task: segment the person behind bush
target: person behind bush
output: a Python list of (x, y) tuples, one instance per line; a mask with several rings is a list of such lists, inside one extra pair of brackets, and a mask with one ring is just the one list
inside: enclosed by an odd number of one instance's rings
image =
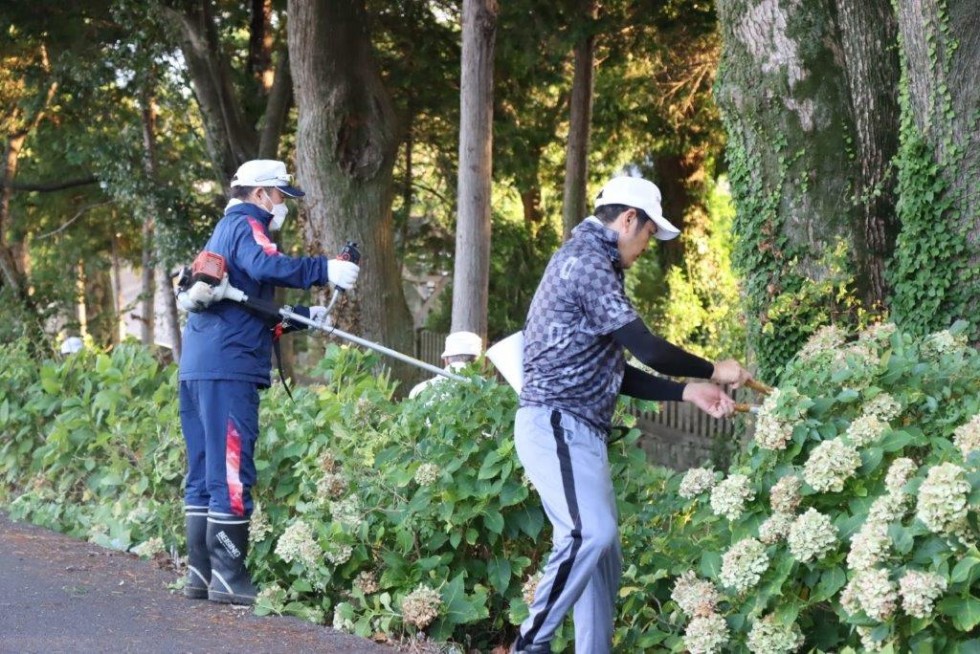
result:
[[(447, 335), (445, 342), (445, 347), (442, 357), (446, 371), (457, 372), (477, 359), (482, 352), (483, 343), (481, 337), (473, 332), (465, 331), (458, 331)], [(409, 398), (415, 398), (424, 390), (447, 379), (442, 376), (437, 375), (414, 386), (409, 394)]]
[(595, 202), (595, 212), (576, 227), (570, 239), (552, 257), (533, 298), (524, 328), (524, 382), (515, 421), (515, 442), (518, 455), (553, 527), (553, 549), (511, 652), (547, 653), (555, 630), (571, 609), (574, 615), (576, 654), (597, 654), (611, 651), (615, 610), (622, 565), (613, 485), (607, 455), (607, 442), (614, 406), (620, 394), (650, 400), (691, 402), (716, 419), (730, 415), (735, 404), (721, 387), (710, 382), (680, 383), (659, 377), (626, 364), (625, 349), (647, 366), (666, 375), (709, 379), (719, 384), (739, 385), (749, 379), (749, 373), (733, 359), (712, 364), (652, 334), (637, 314), (624, 290), (624, 273), (646, 249), (652, 236), (660, 241), (675, 238), (680, 231), (663, 217), (660, 191), (650, 180), (618, 176), (604, 185)]
[[(250, 516), (253, 509), (251, 489), (255, 482), (254, 449), (259, 433), (259, 391), (270, 386), (271, 356), (274, 335), (294, 326), (276, 324), (276, 320), (251, 312), (241, 304), (224, 299), (190, 314), (183, 336), (183, 348), (179, 368), (179, 398), (181, 425), (188, 453), (184, 511), (188, 545), (188, 574), (183, 593), (190, 598), (246, 605), (254, 602), (256, 590), (245, 567)], [(305, 193), (292, 185), (284, 163), (272, 160), (252, 160), (242, 164), (231, 181), (231, 198), (204, 249), (225, 257), (230, 285), (244, 291), (247, 296), (272, 302), (275, 286), (305, 289), (330, 284), (347, 290), (355, 283), (360, 269), (354, 263), (320, 256), (290, 257), (280, 253), (268, 233), (281, 227), (288, 211), (284, 199), (302, 197)], [(325, 307), (293, 307), (296, 312), (317, 321), (326, 319)]]

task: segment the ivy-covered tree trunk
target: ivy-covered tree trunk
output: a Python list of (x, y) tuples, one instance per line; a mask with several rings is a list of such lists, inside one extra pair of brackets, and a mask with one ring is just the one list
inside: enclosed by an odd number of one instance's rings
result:
[(491, 217), (490, 209), (491, 191), (493, 94), (493, 65), (497, 8), (496, 0), (463, 0), (462, 65), (460, 104), (461, 111), (459, 157), (458, 210), (452, 317), (452, 331), (467, 330), (486, 337), (488, 318)]
[(367, 338), (403, 352), (413, 352), (412, 320), (403, 293), (400, 265), (395, 251), (392, 210), (393, 168), (398, 146), (394, 111), (372, 51), (363, 0), (289, 0), (289, 52), (299, 119), (296, 139), (298, 178), (307, 195), (305, 204), (308, 214), (304, 235), (308, 250), (332, 255), (339, 252), (347, 240), (357, 241), (364, 256), (354, 299), (344, 310), (342, 325)]
[(792, 0), (717, 0), (723, 47), (716, 92), (729, 136), (728, 155), (732, 187), (737, 209), (735, 262), (746, 279), (748, 342), (756, 356), (760, 375), (771, 380), (817, 324), (836, 318), (834, 242), (849, 239), (848, 226), (854, 222), (854, 209), (850, 199), (859, 164), (846, 155), (852, 139), (847, 80), (836, 46), (838, 39), (834, 3), (830, 0), (799, 2)]
[(897, 24), (890, 0), (836, 0), (843, 57), (848, 84), (855, 135), (854, 154), (860, 167), (860, 175), (856, 176), (853, 192), (857, 206), (856, 223), (853, 230), (858, 270), (856, 281), (865, 307), (876, 312), (885, 306), (890, 292), (886, 278), (886, 263), (893, 253), (898, 226), (895, 214), (895, 181), (893, 159), (897, 152), (899, 115), (898, 90), (900, 71), (896, 48)]
[(903, 69), (902, 143), (899, 161), (899, 211), (901, 231), (891, 273), (895, 287), (893, 309), (897, 319), (912, 331), (924, 332), (945, 328), (956, 319), (965, 318), (973, 322), (973, 341), (980, 339), (980, 321), (975, 320), (980, 304), (980, 64), (980, 13), (975, 0), (900, 0), (896, 1)]

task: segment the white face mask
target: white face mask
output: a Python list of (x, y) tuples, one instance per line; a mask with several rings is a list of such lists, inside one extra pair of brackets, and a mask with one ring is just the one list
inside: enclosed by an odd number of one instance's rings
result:
[(270, 226), (271, 230), (276, 231), (280, 230), (288, 213), (288, 207), (284, 202), (279, 204), (274, 204), (271, 209), (271, 212), (273, 216)]

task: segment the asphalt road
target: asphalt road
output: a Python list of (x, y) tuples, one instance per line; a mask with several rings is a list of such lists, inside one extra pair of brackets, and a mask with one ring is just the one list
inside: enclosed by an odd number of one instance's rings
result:
[(28, 524), (14, 522), (0, 512), (0, 653), (86, 653), (90, 652), (201, 653), (317, 652), (325, 654), (393, 654), (396, 649), (289, 617), (256, 617), (251, 610), (186, 598), (167, 589), (177, 574), (128, 553), (109, 550)]

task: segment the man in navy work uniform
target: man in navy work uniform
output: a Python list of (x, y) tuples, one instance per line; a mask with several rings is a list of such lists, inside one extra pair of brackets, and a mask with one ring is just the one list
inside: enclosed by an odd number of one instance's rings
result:
[(515, 423), (516, 450), (553, 526), (553, 548), (512, 652), (547, 653), (555, 630), (569, 611), (573, 609), (576, 654), (602, 654), (611, 651), (615, 608), (622, 566), (618, 532), (616, 504), (608, 461), (606, 442), (617, 397), (622, 394), (649, 400), (692, 402), (716, 419), (731, 414), (735, 404), (720, 387), (710, 382), (685, 384), (658, 377), (626, 364), (625, 349), (644, 364), (665, 375), (702, 378), (737, 385), (749, 380), (749, 373), (733, 359), (712, 364), (652, 334), (637, 315), (624, 291), (624, 273), (645, 250), (651, 237), (661, 240), (675, 239), (679, 232), (662, 214), (660, 190), (648, 180), (620, 176), (609, 181), (597, 196), (594, 215), (585, 219), (551, 259), (533, 299), (524, 329), (524, 382)]
[[(259, 432), (259, 390), (269, 387), (275, 320), (253, 312), (232, 300), (222, 300), (191, 314), (184, 331), (179, 380), (180, 419), (188, 456), (185, 503), (189, 572), (184, 592), (187, 597), (225, 603), (252, 604), (257, 593), (245, 568), (249, 521), (253, 507), (250, 490), (255, 482), (254, 449)], [(359, 269), (354, 263), (320, 256), (291, 258), (280, 253), (269, 232), (280, 228), (288, 211), (284, 199), (302, 197), (304, 193), (293, 185), (282, 161), (252, 160), (241, 165), (231, 182), (231, 200), (204, 249), (225, 257), (229, 285), (243, 291), (249, 297), (272, 302), (276, 286), (305, 289), (330, 284), (347, 290), (356, 282)], [(317, 321), (326, 318), (325, 307), (294, 307), (295, 312)]]

